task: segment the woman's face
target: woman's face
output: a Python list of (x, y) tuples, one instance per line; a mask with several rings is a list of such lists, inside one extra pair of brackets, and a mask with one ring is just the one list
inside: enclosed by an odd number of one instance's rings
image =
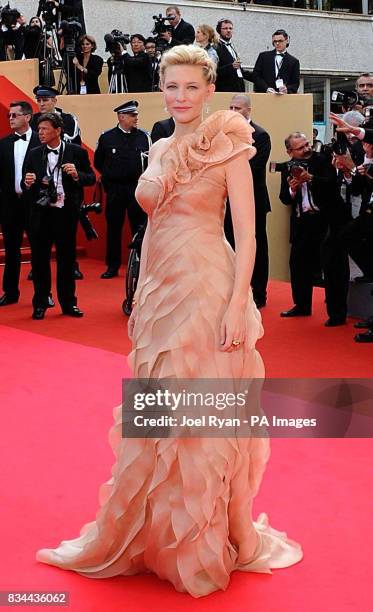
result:
[(198, 66), (181, 65), (170, 66), (166, 69), (164, 77), (163, 89), (166, 106), (168, 111), (173, 117), (176, 122), (183, 123), (189, 123), (201, 117), (203, 109), (203, 105), (213, 94), (215, 87), (213, 84), (208, 85), (203, 76), (202, 68)]
[(196, 35), (196, 42), (200, 44), (206, 44), (208, 41), (208, 36), (202, 32), (200, 28), (198, 27), (197, 26)]
[(91, 42), (86, 39), (84, 39), (81, 44), (81, 48), (83, 53), (91, 53), (93, 48), (93, 46)]

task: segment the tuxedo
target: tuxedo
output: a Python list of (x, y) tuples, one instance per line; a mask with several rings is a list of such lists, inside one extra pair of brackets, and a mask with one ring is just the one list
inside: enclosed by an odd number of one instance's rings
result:
[(150, 92), (152, 89), (151, 66), (150, 57), (143, 51), (132, 57), (127, 52), (122, 56), (123, 68), (127, 84), (127, 91), (132, 93), (137, 92)]
[(168, 118), (168, 119), (156, 122), (153, 126), (151, 133), (151, 140), (153, 144), (158, 140), (162, 138), (167, 138), (172, 135), (175, 129), (175, 123), (173, 117)]
[[(36, 181), (29, 190), (24, 186), (24, 190), (30, 202), (31, 209), (30, 222), (34, 292), (33, 303), (34, 308), (47, 308), (48, 298), (51, 288), (51, 277), (50, 260), (52, 245), (56, 245), (57, 275), (57, 295), (62, 311), (76, 305), (74, 271), (74, 265), (76, 257), (76, 234), (79, 211), (80, 206), (83, 200), (83, 187), (95, 185), (95, 175), (90, 164), (87, 151), (76, 145), (61, 142), (59, 156), (48, 155), (46, 146), (41, 146), (31, 150), (25, 162), (24, 173), (35, 173)], [(55, 164), (58, 178), (53, 174), (56, 187), (58, 187), (60, 178), (64, 194), (63, 207), (49, 206), (42, 206), (36, 202), (40, 197), (40, 191), (43, 187), (42, 180), (46, 175), (51, 175)], [(61, 166), (67, 163), (73, 163), (77, 169), (79, 178), (76, 182), (62, 170)]]
[(11, 134), (0, 140), (0, 221), (2, 228), (5, 250), (5, 265), (3, 279), (3, 290), (9, 299), (17, 299), (19, 295), (19, 280), (21, 264), (21, 248), (24, 232), (29, 235), (30, 212), (27, 200), (22, 194), (21, 187), (16, 193), (16, 171), (21, 177), (28, 151), (40, 144), (37, 134), (33, 131), (27, 145), (18, 159), (21, 166), (16, 170), (15, 163), (15, 135)]
[[(271, 150), (271, 142), (270, 137), (266, 130), (257, 124), (250, 122), (254, 130), (252, 135), (257, 152), (255, 156), (249, 160), (253, 178), (255, 205), (256, 254), (254, 268), (251, 283), (253, 291), (254, 300), (258, 303), (262, 304), (266, 302), (266, 290), (268, 282), (269, 269), (268, 242), (266, 228), (266, 215), (271, 209), (269, 196), (266, 181), (266, 168)], [(225, 233), (227, 238), (233, 249), (235, 245), (230, 208), (228, 199), (227, 204), (225, 220)]]
[(295, 305), (305, 312), (311, 312), (314, 278), (321, 264), (324, 273), (326, 305), (329, 317), (342, 319), (346, 317), (349, 273), (347, 251), (344, 245), (338, 239), (341, 229), (349, 218), (349, 212), (339, 192), (336, 172), (328, 159), (321, 154), (313, 153), (308, 162), (308, 169), (313, 178), (312, 183), (305, 183), (311, 207), (305, 211), (302, 189), (298, 187), (294, 199), (291, 195), (288, 182), (289, 169), (282, 170), (280, 199), (284, 204), (293, 207), (290, 222), (290, 236), (291, 248), (289, 265), (293, 299)]
[[(253, 72), (254, 88), (256, 92), (265, 93), (269, 87), (277, 90), (276, 85), (276, 79), (282, 79), (287, 88), (288, 93), (297, 93), (300, 82), (300, 64), (298, 59), (286, 52), (282, 56), (277, 54), (276, 50), (261, 52), (256, 61)], [(276, 61), (278, 66), (278, 72), (276, 76)]]
[(195, 37), (195, 32), (194, 27), (190, 24), (181, 19), (177, 26), (173, 28), (172, 33), (172, 39), (170, 45), (171, 47), (183, 44), (193, 44)]
[(235, 61), (233, 56), (224, 42), (220, 41), (216, 46), (216, 51), (219, 59), (217, 67), (216, 91), (239, 92), (245, 92), (244, 77), (239, 77), (237, 73), (237, 69), (233, 68), (232, 64)]
[(151, 84), (151, 90), (149, 91), (159, 91), (159, 81), (160, 79), (159, 70), (161, 58), (153, 57), (149, 56), (149, 64)]

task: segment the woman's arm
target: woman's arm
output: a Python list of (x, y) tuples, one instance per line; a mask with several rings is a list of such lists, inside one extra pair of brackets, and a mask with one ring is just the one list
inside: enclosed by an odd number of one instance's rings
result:
[(256, 246), (255, 235), (255, 206), (251, 171), (247, 156), (247, 151), (244, 151), (226, 165), (226, 175), (228, 194), (230, 203), (235, 242), (236, 255), (235, 260), (235, 276), (232, 295), (221, 325), (221, 350), (226, 351), (238, 350), (231, 345), (233, 340), (238, 340), (241, 344), (245, 341), (246, 310), (251, 280), (255, 259)]

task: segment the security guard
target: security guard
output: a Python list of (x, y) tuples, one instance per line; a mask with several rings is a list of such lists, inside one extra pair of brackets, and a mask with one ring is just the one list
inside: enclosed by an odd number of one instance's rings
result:
[(149, 134), (144, 130), (137, 128), (138, 118), (138, 102), (133, 100), (123, 103), (114, 110), (118, 117), (118, 125), (114, 128), (105, 132), (100, 136), (94, 158), (94, 166), (102, 175), (102, 182), (107, 195), (106, 211), (107, 229), (106, 261), (107, 269), (100, 278), (108, 279), (118, 276), (121, 260), (122, 231), (127, 210), (132, 236), (146, 220), (146, 215), (135, 199), (135, 191), (140, 175), (145, 171), (151, 140)]
[(34, 131), (37, 131), (38, 120), (41, 115), (46, 113), (55, 112), (59, 114), (63, 120), (64, 130), (62, 138), (65, 142), (74, 144), (81, 145), (81, 140), (80, 129), (77, 118), (75, 115), (68, 113), (64, 113), (61, 108), (57, 108), (57, 101), (58, 91), (48, 86), (39, 85), (33, 89), (33, 90), (39, 110), (39, 112), (33, 115), (31, 126)]

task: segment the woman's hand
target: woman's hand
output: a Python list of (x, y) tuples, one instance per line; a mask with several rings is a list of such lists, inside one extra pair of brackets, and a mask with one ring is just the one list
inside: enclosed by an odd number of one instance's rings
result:
[(128, 335), (130, 340), (132, 340), (134, 327), (135, 325), (137, 313), (137, 306), (135, 305), (132, 310), (130, 317), (128, 321)]
[(337, 128), (336, 126), (337, 132), (347, 133), (345, 134), (350, 133), (356, 136), (360, 133), (360, 128), (349, 124), (336, 114), (331, 112), (329, 116), (332, 123), (337, 126)]
[(226, 352), (231, 352), (239, 350), (244, 344), (246, 332), (246, 311), (245, 307), (239, 305), (231, 302), (226, 311), (221, 322), (220, 333), (220, 350)]

